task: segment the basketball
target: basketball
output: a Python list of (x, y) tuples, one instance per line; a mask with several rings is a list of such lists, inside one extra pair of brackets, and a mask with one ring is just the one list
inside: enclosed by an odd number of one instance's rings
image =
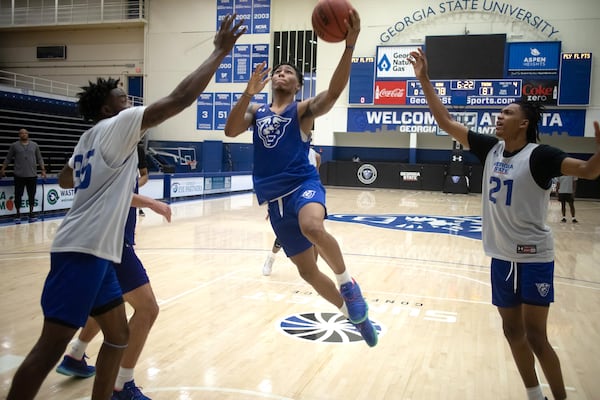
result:
[(344, 21), (349, 19), (349, 10), (353, 8), (347, 0), (319, 0), (312, 13), (312, 23), (313, 29), (319, 38), (327, 42), (334, 43), (343, 41), (346, 37), (347, 31)]

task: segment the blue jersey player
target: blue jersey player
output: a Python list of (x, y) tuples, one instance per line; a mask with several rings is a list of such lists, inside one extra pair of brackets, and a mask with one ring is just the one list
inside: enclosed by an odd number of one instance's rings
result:
[[(323, 297), (340, 309), (356, 327), (369, 346), (376, 346), (378, 338), (377, 332), (368, 317), (368, 308), (357, 283), (352, 278), (347, 269), (339, 246), (335, 238), (325, 230), (323, 221), (326, 216), (325, 192), (316, 169), (310, 163), (308, 157), (311, 131), (315, 118), (328, 112), (341, 94), (349, 78), (352, 54), (360, 29), (360, 17), (353, 9), (345, 23), (348, 30), (344, 51), (327, 89), (314, 97), (300, 102), (295, 101), (296, 93), (301, 89), (303, 82), (302, 74), (294, 65), (285, 63), (274, 68), (270, 77), (265, 63), (258, 65), (252, 75), (243, 94), (231, 111), (225, 126), (225, 134), (232, 138), (244, 132), (252, 125), (253, 129), (254, 158), (253, 185), (260, 204), (268, 203), (269, 218), (275, 233), (286, 254), (297, 267), (302, 278), (307, 282)], [(272, 103), (268, 105), (249, 104), (252, 96), (260, 92), (270, 80), (272, 87)], [(335, 274), (340, 290), (328, 276), (319, 271), (314, 255), (313, 244)]]

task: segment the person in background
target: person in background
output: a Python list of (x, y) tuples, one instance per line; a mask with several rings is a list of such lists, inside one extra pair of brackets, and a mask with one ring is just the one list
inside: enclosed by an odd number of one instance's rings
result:
[(535, 368), (535, 358), (539, 361), (555, 400), (567, 398), (559, 358), (547, 338), (547, 323), (550, 305), (554, 300), (554, 250), (552, 232), (545, 224), (553, 176), (572, 175), (592, 180), (600, 175), (600, 123), (594, 122), (597, 151), (589, 160), (584, 161), (570, 157), (562, 150), (546, 145), (537, 144), (542, 110), (540, 105), (525, 101), (517, 101), (503, 108), (496, 120), (496, 137), (475, 133), (462, 123), (455, 121), (438, 96), (429, 78), (427, 60), (421, 48), (410, 53), (409, 61), (413, 66), (415, 74), (421, 85), (429, 107), (439, 127), (476, 155), (484, 166), (482, 193), (482, 241), (485, 253), (491, 257), (491, 273), (492, 301), (501, 316), (504, 334), (525, 387), (528, 400), (545, 400)]
[(98, 355), (91, 400), (108, 400), (112, 395), (122, 355), (129, 342), (129, 331), (122, 293), (112, 264), (121, 262), (127, 213), (131, 206), (137, 168), (137, 145), (147, 130), (178, 114), (193, 103), (208, 85), (220, 64), (246, 29), (242, 27), (243, 19), (235, 23), (236, 14), (225, 16), (213, 41), (214, 49), (203, 63), (180, 82), (171, 93), (148, 106), (131, 107), (125, 92), (118, 87), (118, 80), (98, 78), (95, 84), (90, 82), (79, 95), (78, 108), (85, 119), (93, 121), (94, 125), (81, 136), (68, 163), (59, 174), (60, 186), (76, 188), (73, 204), (56, 232), (51, 249), (51, 267), (45, 282), (41, 301), (44, 319), (40, 337), (15, 373), (6, 400), (30, 400), (35, 397), (48, 374), (55, 367), (78, 328), (84, 326), (89, 316), (93, 316), (103, 332), (104, 340)]
[(557, 178), (557, 187), (558, 199), (561, 203), (561, 210), (562, 216), (561, 223), (567, 223), (566, 214), (566, 203), (570, 204), (569, 205), (572, 221), (572, 223), (579, 223), (575, 216), (575, 212), (574, 199), (576, 191), (576, 184), (577, 178), (572, 176), (564, 175)]
[[(359, 286), (349, 273), (337, 240), (325, 230), (324, 221), (326, 216), (325, 189), (315, 168), (308, 161), (311, 131), (315, 119), (331, 110), (349, 81), (352, 54), (360, 29), (360, 20), (357, 11), (351, 8), (348, 19), (344, 21), (347, 29), (345, 48), (327, 89), (314, 97), (301, 101), (296, 101), (296, 95), (303, 85), (303, 75), (294, 64), (282, 63), (274, 68), (270, 77), (266, 62), (257, 65), (249, 80), (244, 92), (232, 109), (227, 119), (224, 132), (227, 137), (235, 137), (245, 132), (252, 124), (254, 152), (253, 183), (259, 204), (268, 203), (269, 218), (275, 234), (287, 255), (296, 266), (301, 277), (315, 289), (322, 297), (334, 305), (349, 319), (369, 346), (376, 346), (378, 339), (378, 332), (368, 317), (368, 307), (361, 293)], [(270, 80), (272, 84), (272, 103), (268, 105), (250, 104), (252, 97), (261, 91)], [(340, 290), (330, 278), (319, 270), (315, 259), (313, 245), (333, 271)]]
[[(275, 260), (276, 254), (280, 251), (282, 246), (278, 239), (275, 238), (271, 251), (264, 263), (262, 272), (264, 276), (269, 276), (272, 271), (272, 267)], [(315, 167), (318, 172), (321, 164), (321, 157), (319, 153), (315, 151), (311, 145), (308, 155), (309, 163)], [(315, 247), (315, 257), (318, 257), (318, 253)], [(268, 213), (267, 218), (268, 220)]]
[(28, 130), (23, 128), (19, 130), (19, 140), (10, 145), (6, 158), (0, 170), (0, 178), (5, 177), (5, 171), (9, 163), (14, 162), (14, 193), (16, 213), (15, 220), (15, 224), (21, 224), (21, 214), (20, 210), (22, 201), (22, 197), (25, 189), (27, 190), (29, 211), (28, 222), (34, 222), (37, 220), (33, 211), (35, 203), (35, 197), (38, 177), (37, 170), (38, 165), (40, 166), (42, 179), (46, 179), (46, 171), (44, 161), (39, 147), (37, 143), (29, 139), (29, 134)]

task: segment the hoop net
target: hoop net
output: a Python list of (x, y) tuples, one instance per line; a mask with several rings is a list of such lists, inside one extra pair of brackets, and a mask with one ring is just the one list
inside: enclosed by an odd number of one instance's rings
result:
[(191, 170), (195, 170), (197, 166), (197, 161), (195, 160), (189, 160), (188, 162), (187, 160), (187, 165), (189, 166)]

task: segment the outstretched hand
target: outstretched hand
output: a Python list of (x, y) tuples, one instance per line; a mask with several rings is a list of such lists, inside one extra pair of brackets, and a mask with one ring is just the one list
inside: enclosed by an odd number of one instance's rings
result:
[(415, 72), (415, 76), (419, 79), (428, 77), (428, 66), (426, 57), (424, 51), (420, 48), (418, 48), (417, 51), (410, 51), (410, 55), (407, 59), (412, 65)]
[(347, 30), (346, 41), (346, 45), (350, 46), (354, 46), (357, 40), (360, 30), (360, 17), (357, 11), (353, 8), (349, 10), (349, 20), (344, 20)]
[(234, 26), (233, 23), (235, 22), (236, 14), (228, 15), (224, 18), (216, 35), (213, 42), (216, 49), (221, 49), (228, 54), (232, 49), (237, 40), (240, 36), (246, 32), (246, 27), (240, 28), (245, 21), (243, 19), (239, 20)]
[(247, 85), (246, 92), (247, 93), (252, 96), (262, 91), (266, 85), (271, 79), (269, 75), (271, 68), (266, 68), (267, 63), (263, 61), (262, 63), (257, 65), (249, 80)]

